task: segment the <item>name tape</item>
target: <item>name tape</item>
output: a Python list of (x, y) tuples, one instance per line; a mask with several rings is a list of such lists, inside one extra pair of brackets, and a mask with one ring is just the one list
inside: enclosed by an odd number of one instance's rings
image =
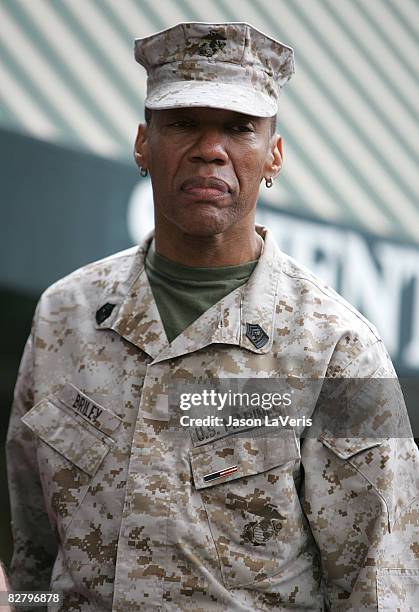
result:
[(64, 404), (74, 412), (81, 416), (99, 430), (108, 435), (112, 434), (120, 424), (122, 420), (118, 416), (108, 409), (98, 404), (70, 383), (66, 383), (64, 387), (57, 396)]

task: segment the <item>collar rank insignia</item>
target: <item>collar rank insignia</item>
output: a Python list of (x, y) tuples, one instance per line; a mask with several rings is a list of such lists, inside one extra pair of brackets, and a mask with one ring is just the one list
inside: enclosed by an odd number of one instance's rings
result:
[(110, 315), (115, 307), (115, 304), (106, 303), (96, 311), (96, 321), (98, 325), (102, 324)]
[(203, 477), (204, 482), (206, 482), (210, 481), (229, 476), (238, 470), (238, 466), (234, 465), (224, 469), (224, 470), (219, 471), (208, 474)]
[(267, 344), (269, 337), (259, 324), (246, 323), (246, 335), (247, 337), (258, 350)]

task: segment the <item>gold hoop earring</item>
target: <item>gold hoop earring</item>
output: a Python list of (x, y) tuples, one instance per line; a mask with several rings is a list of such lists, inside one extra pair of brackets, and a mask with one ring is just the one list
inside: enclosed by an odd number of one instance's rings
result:
[(267, 188), (271, 188), (273, 184), (273, 180), (272, 177), (268, 177), (270, 178), (265, 178), (265, 184)]
[(140, 175), (143, 177), (147, 177), (148, 175), (148, 170), (146, 168), (140, 167)]

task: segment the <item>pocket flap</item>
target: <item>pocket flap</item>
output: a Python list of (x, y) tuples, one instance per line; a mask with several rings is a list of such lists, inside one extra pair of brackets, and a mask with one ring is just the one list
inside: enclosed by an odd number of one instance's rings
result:
[(70, 415), (63, 409), (54, 404), (55, 403), (50, 398), (42, 400), (24, 415), (20, 420), (27, 426), (43, 441), (79, 468), (91, 476), (94, 475), (109, 449), (109, 445), (97, 437), (81, 421)]
[(336, 455), (342, 459), (346, 460), (363, 451), (375, 447), (379, 446), (386, 441), (386, 438), (340, 438), (326, 432), (324, 432), (319, 436), (319, 440)]
[(395, 610), (402, 610), (408, 612), (414, 612), (418, 609), (419, 593), (419, 569), (379, 568), (377, 571), (377, 582), (378, 610), (383, 611), (392, 612)]
[(300, 458), (299, 445), (293, 431), (289, 435), (282, 437), (273, 436), (268, 434), (263, 435), (232, 435), (200, 447), (193, 448), (189, 452), (193, 478), (196, 489), (202, 489), (225, 482), (263, 472), (271, 469), (277, 466)]

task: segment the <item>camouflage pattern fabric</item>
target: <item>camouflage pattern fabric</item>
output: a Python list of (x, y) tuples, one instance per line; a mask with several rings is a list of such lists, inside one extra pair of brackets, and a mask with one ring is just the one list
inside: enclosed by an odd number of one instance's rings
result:
[(278, 100), (282, 89), (294, 73), (294, 54), (292, 48), (266, 35), (247, 23), (181, 23), (163, 31), (135, 41), (135, 59), (147, 70), (147, 94), (145, 105), (151, 109), (160, 109), (201, 106), (233, 110), (242, 113), (264, 117), (274, 116), (278, 111)]
[[(151, 236), (141, 245), (80, 269), (48, 288), (39, 302), (19, 373), (8, 437), (8, 464), (15, 547), (11, 571), (12, 586), (17, 590), (56, 590), (64, 593), (63, 611), (129, 612), (136, 610), (202, 611), (307, 610), (416, 610), (419, 599), (418, 484), (418, 453), (412, 438), (335, 438), (327, 431), (314, 438), (268, 438), (255, 435), (218, 437), (196, 444), (192, 436), (173, 436), (169, 417), (167, 393), (170, 382), (218, 378), (338, 377), (395, 377), (394, 369), (375, 328), (337, 294), (279, 250), (266, 228), (256, 229), (264, 239), (264, 250), (248, 282), (223, 298), (168, 344), (144, 268), (144, 260)], [(379, 396), (368, 404), (372, 414), (388, 400)], [(223, 469), (228, 475), (220, 481), (207, 476)]]

